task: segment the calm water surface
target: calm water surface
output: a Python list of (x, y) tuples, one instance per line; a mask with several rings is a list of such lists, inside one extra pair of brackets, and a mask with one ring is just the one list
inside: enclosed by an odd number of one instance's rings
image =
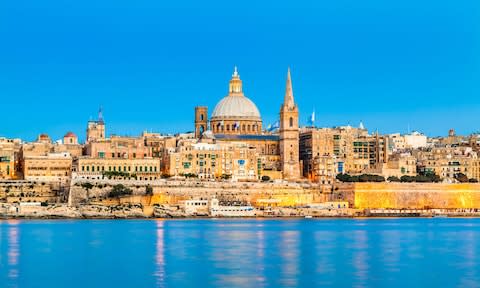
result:
[(263, 287), (324, 286), (347, 287), (480, 287), (480, 219), (396, 219), (260, 220), (66, 220), (39, 221), (21, 220), (0, 221), (0, 287)]

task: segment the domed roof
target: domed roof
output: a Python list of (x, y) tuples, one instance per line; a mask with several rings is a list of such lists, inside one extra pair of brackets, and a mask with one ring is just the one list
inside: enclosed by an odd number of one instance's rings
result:
[(228, 96), (224, 97), (216, 106), (210, 118), (233, 118), (237, 117), (246, 118), (258, 118), (254, 120), (261, 120), (260, 112), (254, 103), (248, 98), (244, 96), (242, 89), (242, 82), (239, 75), (236, 66), (234, 72), (230, 81), (229, 86), (229, 92)]
[(49, 140), (50, 138), (48, 134), (43, 133), (39, 135), (38, 138), (40, 140)]
[(63, 136), (66, 137), (77, 137), (74, 133), (70, 131), (70, 132), (67, 133)]
[(236, 96), (230, 95), (223, 98), (216, 106), (211, 116), (212, 118), (217, 117), (239, 117), (260, 118), (260, 113), (258, 109), (254, 103), (248, 98), (244, 96)]

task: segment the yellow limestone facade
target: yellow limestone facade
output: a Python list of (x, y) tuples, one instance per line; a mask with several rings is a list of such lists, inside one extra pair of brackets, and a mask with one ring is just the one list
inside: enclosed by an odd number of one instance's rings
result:
[(480, 208), (480, 184), (476, 183), (451, 184), (449, 183), (434, 183), (430, 184), (422, 183), (357, 183), (352, 184), (354, 196), (354, 207), (360, 209), (372, 209), (376, 208), (393, 209), (461, 209)]

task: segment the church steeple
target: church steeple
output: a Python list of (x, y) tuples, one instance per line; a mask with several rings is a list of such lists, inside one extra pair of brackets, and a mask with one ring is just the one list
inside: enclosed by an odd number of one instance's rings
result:
[(284, 102), (281, 107), (280, 112), (280, 125), (279, 138), (282, 173), (284, 179), (291, 180), (300, 178), (299, 142), (298, 107), (295, 105), (291, 80), (290, 69), (288, 69)]
[(288, 68), (286, 84), (286, 89), (284, 99), (284, 103), (283, 103), (286, 108), (293, 109), (295, 106), (293, 92), (291, 77), (290, 68)]
[(234, 72), (232, 75), (232, 79), (230, 80), (229, 87), (229, 95), (234, 95), (239, 96), (243, 95), (242, 88), (242, 81), (240, 80), (240, 76), (237, 69), (237, 66), (234, 67)]
[(102, 106), (100, 106), (98, 114), (98, 122), (102, 124), (104, 123), (103, 116), (103, 111)]

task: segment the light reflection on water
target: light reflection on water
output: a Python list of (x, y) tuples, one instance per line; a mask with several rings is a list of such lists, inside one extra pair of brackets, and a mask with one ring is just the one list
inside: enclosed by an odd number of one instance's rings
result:
[(360, 287), (476, 287), (480, 282), (478, 254), (480, 219), (366, 219), (278, 220), (239, 219), (223, 220), (174, 220), (20, 221), (0, 221), (0, 287), (213, 287), (312, 287), (317, 286)]
[(19, 273), (18, 268), (20, 252), (19, 245), (19, 231), (18, 227), (19, 221), (15, 220), (7, 220), (8, 226), (8, 268), (9, 266), (8, 273), (8, 278), (12, 280), (9, 287), (18, 287), (17, 283), (18, 273)]

